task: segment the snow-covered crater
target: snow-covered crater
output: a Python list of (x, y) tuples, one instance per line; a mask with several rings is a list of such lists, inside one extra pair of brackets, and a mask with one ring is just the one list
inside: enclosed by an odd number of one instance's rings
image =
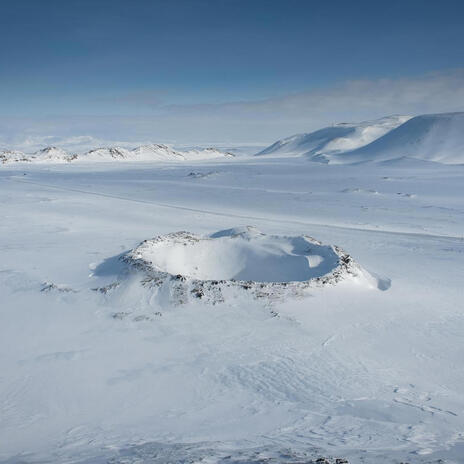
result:
[(198, 298), (205, 298), (215, 302), (223, 299), (222, 291), (226, 288), (239, 288), (247, 290), (259, 297), (276, 297), (301, 293), (305, 288), (336, 284), (343, 280), (348, 279), (371, 286), (373, 279), (355, 262), (351, 256), (338, 247), (330, 245), (326, 245), (308, 236), (285, 236), (267, 235), (252, 227), (228, 229), (206, 236), (200, 236), (186, 232), (178, 232), (156, 237), (145, 241), (123, 257), (124, 261), (145, 273), (144, 284), (157, 287), (174, 286), (180, 300), (186, 301), (192, 295)]

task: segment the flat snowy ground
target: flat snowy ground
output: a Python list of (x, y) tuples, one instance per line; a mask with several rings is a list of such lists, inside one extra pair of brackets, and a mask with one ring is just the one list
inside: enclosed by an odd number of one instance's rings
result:
[[(319, 456), (348, 458), (351, 463), (424, 462), (464, 462), (464, 167), (407, 160), (374, 164), (327, 166), (300, 159), (259, 158), (205, 163), (166, 165), (142, 163), (79, 166), (23, 165), (0, 167), (0, 462), (116, 462), (259, 462), (271, 457), (277, 462), (294, 462)], [(343, 284), (309, 291), (308, 297), (272, 303), (245, 297), (212, 306), (201, 302), (177, 306), (156, 304), (146, 290), (134, 284), (122, 293), (104, 294), (90, 290), (115, 281), (122, 265), (117, 257), (149, 237), (182, 230), (201, 234), (250, 224), (267, 233), (295, 235), (306, 234), (346, 249), (362, 266), (380, 278), (385, 290)]]

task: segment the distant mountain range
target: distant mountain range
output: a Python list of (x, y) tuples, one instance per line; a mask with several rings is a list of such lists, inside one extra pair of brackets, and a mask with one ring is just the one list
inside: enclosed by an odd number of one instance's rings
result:
[(372, 121), (357, 123), (343, 123), (321, 129), (314, 132), (295, 135), (278, 141), (257, 154), (257, 156), (267, 155), (284, 156), (304, 156), (312, 160), (332, 164), (346, 164), (367, 161), (385, 161), (405, 157), (451, 164), (457, 164), (464, 163), (464, 112), (423, 115), (414, 117), (406, 116), (391, 116)]
[(57, 147), (47, 147), (36, 152), (28, 154), (18, 151), (0, 151), (0, 163), (4, 164), (9, 163), (28, 162), (35, 163), (67, 163), (90, 162), (125, 161), (163, 161), (167, 162), (176, 161), (185, 161), (204, 160), (218, 158), (227, 158), (236, 156), (228, 152), (224, 152), (215, 148), (193, 149), (186, 151), (178, 151), (166, 145), (160, 144), (151, 144), (137, 147), (131, 150), (119, 147), (107, 147), (94, 149), (82, 154), (74, 154)]
[[(339, 123), (313, 132), (294, 135), (280, 140), (259, 152), (255, 156), (285, 156), (305, 157), (310, 160), (330, 164), (349, 164), (370, 161), (385, 161), (403, 158), (411, 158), (448, 164), (464, 164), (464, 112), (414, 116), (390, 116), (375, 120), (356, 123)], [(58, 147), (47, 147), (33, 153), (25, 153), (14, 150), (0, 151), (0, 164), (29, 162), (34, 163), (86, 163), (117, 161), (176, 162), (235, 157), (234, 154), (214, 148), (192, 149), (181, 151), (163, 144), (149, 144), (130, 149), (115, 147), (106, 147), (94, 149), (82, 154), (70, 153)]]

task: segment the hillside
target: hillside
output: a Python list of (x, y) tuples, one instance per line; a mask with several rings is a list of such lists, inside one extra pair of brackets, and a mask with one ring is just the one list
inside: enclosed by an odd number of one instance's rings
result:
[(371, 121), (354, 124), (343, 123), (321, 129), (312, 133), (295, 135), (278, 141), (256, 155), (301, 156), (307, 157), (312, 161), (317, 161), (332, 164), (347, 164), (368, 161), (387, 161), (405, 157), (434, 162), (439, 162), (447, 164), (459, 164), (464, 163), (464, 112), (423, 115), (414, 117), (400, 116), (393, 116)]
[(406, 157), (449, 164), (459, 164), (464, 163), (464, 112), (459, 113), (447, 113), (416, 116), (369, 144), (346, 153), (328, 157), (331, 163), (347, 163), (376, 160), (380, 161)]
[(390, 116), (376, 120), (357, 123), (341, 123), (309, 133), (298, 134), (278, 141), (257, 154), (258, 155), (274, 155), (307, 156), (311, 158), (329, 154), (342, 153), (368, 144), (397, 127), (409, 119), (409, 116)]

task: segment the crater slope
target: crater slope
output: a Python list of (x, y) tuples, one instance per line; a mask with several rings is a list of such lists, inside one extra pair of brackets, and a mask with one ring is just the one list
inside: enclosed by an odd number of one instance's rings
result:
[(227, 229), (208, 236), (199, 236), (186, 232), (178, 232), (156, 237), (143, 242), (137, 247), (122, 257), (124, 261), (145, 274), (144, 284), (153, 287), (168, 289), (178, 302), (186, 302), (191, 296), (213, 302), (223, 301), (225, 289), (236, 288), (248, 291), (256, 297), (277, 298), (301, 294), (308, 288), (336, 284), (344, 280), (350, 280), (357, 285), (376, 286), (375, 280), (355, 262), (351, 256), (338, 247), (330, 245), (326, 245), (306, 235), (292, 237), (286, 236), (267, 235), (252, 227)]

